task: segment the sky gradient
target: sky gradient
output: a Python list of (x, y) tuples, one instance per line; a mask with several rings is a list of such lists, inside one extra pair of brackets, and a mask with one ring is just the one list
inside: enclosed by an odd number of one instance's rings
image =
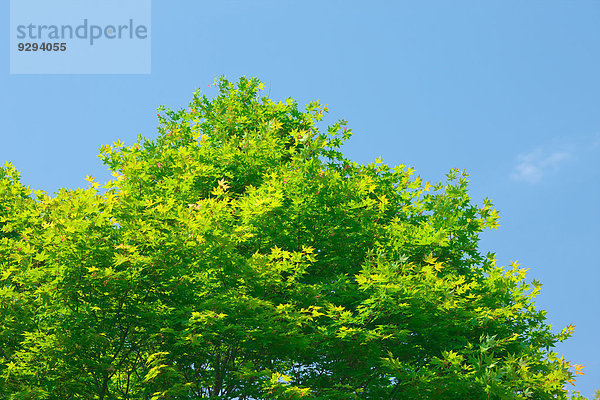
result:
[[(175, 109), (186, 106), (196, 88), (212, 97), (216, 91), (208, 86), (220, 74), (234, 80), (241, 75), (260, 77), (273, 99), (292, 97), (303, 103), (317, 99), (329, 105), (328, 122), (344, 117), (355, 134), (343, 148), (350, 159), (366, 164), (381, 156), (388, 165), (410, 164), (425, 181), (440, 181), (452, 167), (468, 170), (474, 201), (490, 197), (500, 212), (500, 228), (482, 235), (481, 251), (495, 251), (501, 266), (517, 259), (544, 286), (536, 304), (548, 312), (548, 320), (557, 332), (570, 323), (577, 325), (574, 336), (556, 349), (570, 361), (587, 366), (575, 387), (590, 398), (600, 386), (600, 347), (598, 343), (600, 296), (600, 233), (600, 15), (600, 1), (393, 2), (389, 1), (195, 1), (171, 0), (152, 3), (152, 73), (147, 75), (9, 75), (9, 35), (0, 42), (0, 58), (4, 69), (0, 77), (0, 163), (11, 161), (22, 174), (23, 184), (52, 193), (60, 187), (74, 188), (86, 185), (85, 176), (90, 173), (102, 182), (111, 176), (97, 157), (99, 146), (119, 140), (132, 145), (138, 134), (156, 138), (156, 108), (162, 104)], [(0, 20), (9, 23), (9, 5), (5, 1)]]

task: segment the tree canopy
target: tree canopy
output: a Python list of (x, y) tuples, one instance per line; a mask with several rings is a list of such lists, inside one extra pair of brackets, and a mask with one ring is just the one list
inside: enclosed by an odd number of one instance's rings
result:
[(100, 156), (115, 178), (101, 185), (88, 175), (89, 186), (72, 190), (62, 189), (53, 195), (23, 187), (16, 169), (8, 163), (0, 171), (0, 398), (12, 399), (410, 399), (569, 399), (565, 386), (582, 370), (551, 351), (554, 345), (572, 335), (572, 325), (555, 334), (533, 302), (541, 283), (526, 281), (526, 270), (515, 262), (507, 267), (496, 266), (494, 253), (481, 254), (477, 244), (482, 230), (498, 227), (498, 215), (489, 198), (478, 205), (469, 198), (467, 173), (452, 168), (443, 183), (426, 183), (408, 166), (389, 167), (381, 160), (362, 166), (344, 157), (340, 146), (352, 135), (343, 120), (321, 127), (327, 108), (315, 100), (302, 109), (295, 100), (275, 101), (261, 95), (262, 84), (255, 78), (232, 82), (220, 77), (217, 94), (212, 100), (197, 91), (188, 107), (177, 111), (159, 108), (157, 140), (141, 137), (130, 147), (119, 141), (102, 147)]

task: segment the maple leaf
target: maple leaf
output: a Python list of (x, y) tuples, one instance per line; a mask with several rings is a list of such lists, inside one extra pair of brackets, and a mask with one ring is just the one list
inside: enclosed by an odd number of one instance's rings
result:
[(218, 181), (218, 185), (225, 191), (230, 187), (226, 182), (224, 178), (222, 178), (222, 179)]

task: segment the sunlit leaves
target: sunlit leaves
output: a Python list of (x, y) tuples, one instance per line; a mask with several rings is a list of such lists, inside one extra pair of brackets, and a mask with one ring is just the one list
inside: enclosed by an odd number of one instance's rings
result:
[(157, 140), (142, 138), (129, 146), (120, 141), (100, 147), (100, 156), (115, 178), (102, 185), (87, 175), (88, 189), (62, 190), (51, 196), (21, 186), (14, 166), (0, 168), (0, 368), (0, 398), (101, 399), (252, 399), (312, 398), (317, 399), (566, 399), (564, 385), (582, 373), (582, 366), (571, 364), (548, 350), (574, 333), (572, 324), (556, 335), (545, 322), (545, 312), (534, 307), (541, 285), (538, 281), (527, 282), (527, 270), (512, 262), (508, 268), (497, 266), (494, 254), (481, 255), (478, 249), (479, 233), (498, 226), (498, 214), (489, 198), (477, 205), (468, 194), (468, 173), (452, 168), (444, 182), (430, 184), (405, 165), (390, 167), (380, 158), (365, 166), (345, 159), (339, 148), (352, 135), (344, 120), (320, 126), (329, 108), (314, 100), (302, 109), (294, 99), (275, 101), (260, 94), (264, 85), (256, 79), (241, 78), (238, 83), (217, 79), (218, 96), (210, 99), (197, 91), (188, 107), (177, 111), (159, 107)]

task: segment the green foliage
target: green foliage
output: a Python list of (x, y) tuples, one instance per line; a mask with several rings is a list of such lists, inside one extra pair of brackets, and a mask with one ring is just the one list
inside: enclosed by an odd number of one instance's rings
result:
[(467, 191), (467, 173), (452, 169), (444, 183), (430, 185), (404, 165), (391, 168), (379, 160), (363, 166), (345, 159), (339, 149), (351, 133), (340, 120), (322, 132), (318, 123), (328, 109), (313, 101), (301, 112), (293, 99), (277, 102), (260, 96), (261, 82), (243, 77), (236, 85), (223, 78), (217, 81), (219, 93), (213, 100), (195, 93), (189, 108), (177, 111), (160, 109), (157, 140), (140, 139), (129, 147), (119, 141), (101, 148), (101, 157), (115, 178), (102, 186), (89, 176), (87, 189), (61, 190), (53, 196), (23, 188), (12, 165), (0, 169), (0, 398), (8, 399), (468, 399), (567, 399), (565, 387), (582, 370), (549, 350), (572, 334), (572, 326), (554, 335), (533, 300), (540, 288), (538, 281), (526, 282), (526, 271), (515, 262), (508, 268), (496, 266), (494, 255), (478, 252), (478, 235), (485, 229), (498, 227), (498, 215), (488, 198), (480, 206), (472, 202)]

